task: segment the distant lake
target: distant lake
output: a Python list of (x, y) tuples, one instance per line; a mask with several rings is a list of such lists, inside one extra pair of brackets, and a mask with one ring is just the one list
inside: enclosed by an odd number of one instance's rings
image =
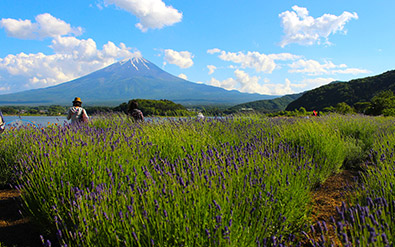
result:
[(34, 125), (46, 127), (46, 126), (54, 124), (62, 125), (66, 122), (69, 122), (66, 118), (65, 116), (4, 116), (4, 121), (5, 121), (7, 125), (17, 125), (15, 126), (24, 125)]
[[(49, 125), (55, 125), (53, 124), (63, 125), (66, 123), (70, 123), (70, 121), (66, 119), (66, 116), (4, 116), (4, 120), (6, 123), (6, 125), (11, 125), (16, 126), (25, 125), (25, 126), (29, 125), (33, 125), (42, 127), (46, 127)], [(167, 119), (174, 119), (172, 120), (180, 119), (184, 119), (195, 118), (193, 117), (145, 117), (145, 121), (161, 121)], [(224, 117), (207, 117), (205, 118), (212, 119), (220, 119)]]

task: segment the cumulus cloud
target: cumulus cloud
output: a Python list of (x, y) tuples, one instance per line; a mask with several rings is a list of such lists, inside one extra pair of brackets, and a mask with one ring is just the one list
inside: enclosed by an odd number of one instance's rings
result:
[(172, 50), (173, 49), (166, 49), (164, 58), (166, 62), (176, 65), (183, 69), (191, 67), (193, 65), (193, 61), (192, 58), (194, 57), (190, 52), (186, 51), (180, 51), (180, 52)]
[(208, 74), (210, 75), (213, 74), (216, 69), (217, 69), (216, 66), (212, 65), (207, 65), (207, 67), (209, 70)]
[(35, 18), (36, 22), (32, 24), (31, 20), (19, 20), (8, 18), (4, 18), (0, 20), (0, 26), (5, 29), (8, 36), (23, 39), (41, 39), (65, 35), (81, 35), (83, 31), (81, 27), (71, 27), (71, 25), (62, 20), (55, 17), (48, 13), (44, 13), (36, 16)]
[(301, 59), (297, 61), (296, 61), (291, 64), (289, 64), (290, 69), (291, 68), (288, 72), (293, 73), (307, 73), (305, 74), (316, 76), (314, 75), (335, 74), (358, 74), (369, 73), (369, 71), (368, 70), (353, 68), (347, 68), (348, 66), (344, 64), (336, 65), (332, 62), (330, 61), (326, 61), (322, 64), (317, 61), (313, 60), (309, 60)]
[(305, 8), (294, 5), (292, 8), (293, 11), (286, 11), (279, 14), (285, 35), (280, 43), (281, 48), (289, 44), (294, 43), (302, 45), (307, 45), (320, 44), (323, 38), (325, 43), (329, 43), (328, 38), (331, 34), (334, 34), (343, 30), (346, 23), (353, 19), (358, 19), (357, 13), (344, 12), (339, 16), (328, 14), (324, 14), (323, 16), (316, 18), (309, 16), (309, 11)]
[(253, 52), (248, 51), (247, 53), (239, 52), (236, 53), (223, 51), (216, 48), (214, 49), (208, 50), (208, 53), (211, 54), (219, 53), (218, 57), (222, 60), (226, 61), (230, 61), (241, 65), (242, 68), (254, 68), (257, 72), (272, 73), (275, 68), (277, 67), (276, 60), (294, 60), (300, 58), (300, 56), (294, 55), (289, 53), (271, 54), (268, 55), (261, 53), (255, 51)]
[(120, 59), (133, 57), (137, 56), (141, 57), (141, 53), (137, 51), (132, 52), (130, 48), (126, 47), (122, 42), (118, 47), (110, 41), (101, 47), (103, 49), (98, 49), (95, 41), (91, 39), (84, 40), (73, 37), (63, 37), (57, 36), (52, 42), (51, 47), (55, 53), (51, 55), (46, 55), (42, 53), (30, 54), (21, 53), (14, 55), (11, 54), (5, 57), (0, 59), (0, 73), (7, 77), (14, 76), (12, 77), (24, 78), (27, 83), (21, 89), (21, 84), (16, 85), (15, 88), (10, 88), (9, 91), (19, 91), (22, 89), (26, 89), (44, 87), (54, 85), (77, 78), (104, 67), (113, 63)]
[(140, 22), (135, 26), (145, 33), (149, 29), (160, 29), (166, 26), (170, 26), (181, 21), (182, 19), (182, 13), (177, 10), (171, 6), (166, 6), (166, 4), (161, 0), (105, 0), (105, 4), (113, 4), (120, 8), (125, 10), (129, 12), (139, 18)]
[(275, 69), (276, 65), (273, 59), (268, 56), (267, 55), (256, 52), (249, 52), (245, 54), (241, 52), (236, 53), (221, 51), (219, 58), (225, 61), (231, 61), (235, 63), (241, 64), (242, 68), (253, 68), (258, 72), (263, 72), (270, 73)]
[(247, 73), (244, 71), (240, 70), (236, 70), (234, 73), (236, 79), (240, 84), (240, 86), (239, 91), (244, 92), (250, 93), (269, 94), (271, 93), (269, 88), (265, 85), (260, 84), (259, 82), (260, 78), (256, 76), (251, 76)]
[(188, 79), (186, 75), (182, 73), (178, 75), (178, 77), (183, 79), (186, 80)]
[(330, 83), (337, 80), (334, 78), (326, 78), (320, 77), (318, 78), (314, 78), (304, 79), (302, 82), (302, 87), (314, 88), (322, 86)]
[(235, 79), (231, 78), (225, 79), (227, 80), (220, 81), (214, 78), (211, 78), (209, 85), (210, 85), (223, 88), (229, 90), (235, 90), (239, 89), (237, 87), (238, 82)]
[(221, 51), (221, 50), (217, 48), (215, 48), (207, 50), (207, 53), (211, 54), (220, 53)]
[(286, 79), (284, 84), (271, 84), (267, 83), (269, 79), (263, 79), (263, 82), (261, 82), (261, 78), (256, 76), (251, 76), (243, 70), (237, 70), (234, 71), (235, 78), (230, 78), (220, 81), (212, 77), (209, 84), (213, 86), (221, 87), (228, 90), (237, 90), (241, 92), (250, 93), (254, 93), (270, 95), (282, 95), (294, 93), (292, 87), (300, 87), (300, 84), (291, 84), (290, 80)]

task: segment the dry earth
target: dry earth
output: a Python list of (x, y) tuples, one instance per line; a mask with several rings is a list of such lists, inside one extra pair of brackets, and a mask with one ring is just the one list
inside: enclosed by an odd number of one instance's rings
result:
[(0, 192), (0, 246), (13, 247), (31, 247), (42, 246), (42, 244), (39, 235), (40, 237), (39, 229), (32, 224), (29, 219), (21, 216), (20, 211), (20, 195), (18, 191), (13, 189), (2, 189)]

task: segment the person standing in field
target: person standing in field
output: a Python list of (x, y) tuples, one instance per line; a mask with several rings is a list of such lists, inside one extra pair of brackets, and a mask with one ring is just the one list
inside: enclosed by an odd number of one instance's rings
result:
[(2, 112), (0, 109), (0, 135), (3, 131), (4, 133), (5, 128), (5, 124)]
[(138, 108), (138, 102), (136, 100), (132, 100), (128, 102), (128, 114), (133, 117), (134, 120), (137, 121), (142, 122), (144, 121), (144, 117), (142, 112)]
[(89, 118), (84, 108), (82, 108), (82, 102), (80, 98), (76, 96), (73, 102), (72, 101), (73, 105), (68, 111), (67, 120), (70, 120), (71, 118), (71, 124), (84, 123), (88, 122), (89, 120)]

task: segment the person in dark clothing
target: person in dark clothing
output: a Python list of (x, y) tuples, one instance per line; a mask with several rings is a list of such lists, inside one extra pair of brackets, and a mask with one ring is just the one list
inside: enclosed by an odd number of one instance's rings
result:
[(133, 117), (133, 118), (135, 121), (139, 121), (143, 122), (144, 121), (144, 117), (142, 112), (138, 108), (138, 102), (134, 100), (130, 100), (128, 104), (128, 114)]

